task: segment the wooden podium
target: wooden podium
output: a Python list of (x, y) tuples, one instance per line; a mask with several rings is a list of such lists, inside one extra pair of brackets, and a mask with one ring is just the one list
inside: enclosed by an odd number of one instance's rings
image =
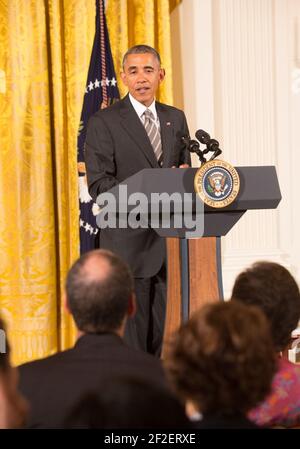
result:
[[(240, 180), (240, 188), (239, 193), (235, 201), (226, 207), (215, 209), (201, 203), (201, 211), (196, 207), (201, 201), (194, 191), (194, 179), (197, 168), (177, 169), (144, 169), (121, 183), (127, 187), (127, 197), (137, 192), (143, 193), (147, 198), (149, 206), (148, 213), (152, 206), (153, 193), (172, 195), (177, 192), (182, 197), (187, 193), (192, 200), (191, 215), (195, 220), (198, 214), (202, 222), (203, 228), (199, 234), (195, 233), (191, 236), (191, 230), (183, 225), (179, 227), (174, 225), (176, 216), (180, 213), (176, 207), (176, 199), (170, 209), (171, 221), (171, 226), (167, 228), (157, 225), (152, 227), (158, 235), (167, 240), (168, 289), (167, 294), (167, 308), (164, 337), (164, 344), (168, 341), (169, 337), (193, 312), (206, 303), (223, 299), (221, 260), (221, 237), (227, 234), (247, 210), (262, 209), (275, 209), (281, 200), (281, 196), (275, 166), (254, 167), (236, 167)], [(117, 187), (110, 190), (117, 198)]]
[(169, 336), (195, 311), (205, 303), (212, 302), (223, 299), (223, 295), (221, 265), (221, 255), (220, 238), (214, 237), (205, 237), (198, 239), (191, 239), (184, 242), (177, 238), (167, 238), (168, 281), (166, 322), (165, 326), (164, 341), (168, 340)]

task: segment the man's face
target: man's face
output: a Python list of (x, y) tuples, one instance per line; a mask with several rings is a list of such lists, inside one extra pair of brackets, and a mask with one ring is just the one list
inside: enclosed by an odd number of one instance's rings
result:
[(141, 54), (132, 54), (128, 55), (125, 61), (123, 72), (121, 72), (121, 77), (123, 82), (128, 88), (129, 93), (138, 101), (148, 107), (153, 101), (160, 82), (164, 79), (164, 70), (160, 68), (159, 62), (153, 54), (149, 53), (145, 53)]

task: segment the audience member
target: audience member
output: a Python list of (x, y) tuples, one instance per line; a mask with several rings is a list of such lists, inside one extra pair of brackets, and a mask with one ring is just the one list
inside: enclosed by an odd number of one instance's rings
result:
[(144, 379), (150, 379), (152, 383), (163, 385), (164, 381), (163, 371), (159, 361), (149, 354), (129, 348), (122, 339), (126, 322), (135, 313), (135, 302), (132, 276), (127, 266), (119, 257), (108, 251), (96, 250), (85, 254), (75, 262), (68, 274), (66, 284), (66, 305), (74, 319), (79, 332), (79, 337), (74, 348), (37, 361), (31, 362), (20, 366), (20, 384), (21, 390), (28, 399), (31, 405), (31, 411), (28, 427), (33, 428), (61, 428), (65, 419), (69, 414), (77, 402), (84, 394), (94, 390), (105, 389), (107, 379), (115, 375), (132, 375)]
[(282, 355), (289, 345), (292, 331), (296, 328), (300, 317), (300, 295), (299, 288), (295, 280), (286, 268), (276, 263), (266, 262), (258, 262), (238, 276), (233, 287), (232, 299), (244, 304), (258, 306), (265, 314), (270, 322), (273, 341), (278, 355), (278, 370), (273, 380), (271, 394), (254, 410), (248, 415), (260, 425), (292, 427), (300, 425), (300, 367), (288, 361)]
[(202, 420), (197, 424), (197, 428), (255, 428), (259, 427), (247, 419), (247, 413), (261, 401), (270, 391), (272, 378), (276, 368), (276, 357), (271, 338), (268, 323), (262, 312), (256, 308), (251, 308), (235, 302), (230, 301), (207, 305), (194, 314), (188, 322), (181, 327), (170, 346), (166, 361), (167, 374), (171, 384), (177, 393), (185, 402), (189, 412), (193, 411), (202, 414)]

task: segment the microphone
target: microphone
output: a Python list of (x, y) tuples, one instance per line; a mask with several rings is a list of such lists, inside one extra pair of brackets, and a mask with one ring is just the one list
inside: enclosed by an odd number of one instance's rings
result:
[(185, 147), (188, 151), (192, 153), (196, 153), (203, 162), (203, 157), (201, 152), (200, 149), (200, 145), (198, 141), (190, 139), (190, 136), (183, 133), (181, 132), (183, 131), (178, 131), (176, 135), (176, 138), (180, 140), (185, 146)]
[(209, 150), (210, 151), (217, 151), (219, 148), (219, 143), (218, 141), (214, 139), (210, 139), (208, 143), (207, 142), (207, 146)]
[(184, 134), (182, 131), (178, 131), (176, 135), (176, 138), (182, 142), (180, 143), (183, 143), (188, 149), (190, 142), (190, 136), (188, 134)]
[(219, 156), (222, 152), (223, 151), (219, 148), (218, 148), (209, 160), (209, 161), (213, 160)]
[(196, 131), (195, 136), (202, 144), (208, 144), (208, 143), (210, 140), (210, 135), (206, 132), (205, 131), (200, 129)]
[(214, 139), (210, 139), (210, 140), (207, 146), (208, 150), (213, 152), (213, 154), (211, 158), (209, 159), (210, 161), (218, 157), (222, 152), (222, 151), (219, 147), (219, 143), (218, 141)]
[(191, 140), (190, 139), (188, 148), (190, 152), (195, 152), (197, 153), (199, 151), (200, 147), (199, 142), (195, 140)]
[(190, 136), (185, 134), (180, 131), (178, 131), (176, 135), (177, 139), (179, 139), (185, 146), (190, 152), (196, 152), (199, 150), (200, 146), (198, 141), (190, 139)]
[(219, 147), (219, 142), (215, 139), (210, 138), (210, 135), (205, 131), (200, 129), (196, 131), (195, 136), (199, 142), (206, 145), (206, 149), (200, 152), (202, 156), (201, 158), (201, 162), (206, 162), (204, 155), (210, 152), (214, 152), (213, 153), (212, 157), (208, 160), (210, 161), (214, 159), (222, 153), (222, 151)]

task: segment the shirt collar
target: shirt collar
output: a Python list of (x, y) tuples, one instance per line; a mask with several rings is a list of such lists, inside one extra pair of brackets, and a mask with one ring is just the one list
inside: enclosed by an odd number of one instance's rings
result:
[(155, 100), (153, 100), (153, 101), (149, 107), (146, 107), (146, 106), (139, 102), (129, 93), (129, 98), (133, 107), (135, 110), (140, 119), (143, 119), (143, 117), (142, 117), (146, 109), (149, 109), (153, 114), (155, 118), (156, 121), (157, 119), (157, 114), (155, 104)]

